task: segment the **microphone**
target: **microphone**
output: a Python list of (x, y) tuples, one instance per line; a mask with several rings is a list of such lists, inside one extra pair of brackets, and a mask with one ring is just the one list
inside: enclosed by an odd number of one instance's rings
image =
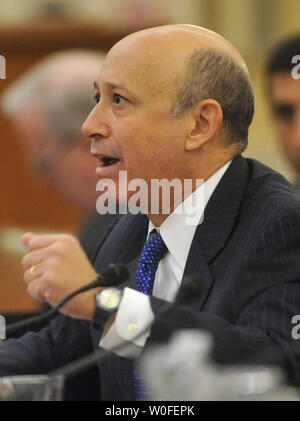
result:
[(74, 291), (61, 300), (57, 305), (41, 315), (31, 317), (21, 321), (13, 323), (7, 326), (6, 331), (7, 336), (14, 334), (18, 331), (25, 328), (31, 327), (38, 323), (49, 319), (62, 307), (70, 300), (75, 296), (81, 293), (89, 290), (95, 288), (99, 287), (116, 286), (124, 282), (128, 279), (129, 275), (128, 269), (125, 265), (121, 264), (110, 264), (108, 268), (93, 281), (86, 285)]
[[(90, 368), (110, 354), (120, 350), (128, 344), (122, 343), (109, 350), (105, 350), (99, 349), (87, 355), (53, 371), (48, 374), (50, 377), (61, 376), (59, 375), (69, 378), (82, 372)], [(178, 305), (183, 304), (187, 304), (201, 292), (201, 284), (198, 279), (188, 277), (181, 287), (176, 295), (174, 302), (169, 302), (164, 305), (154, 320), (150, 323), (141, 331), (133, 337), (132, 342), (137, 339), (150, 329), (154, 321), (158, 321), (168, 314)]]

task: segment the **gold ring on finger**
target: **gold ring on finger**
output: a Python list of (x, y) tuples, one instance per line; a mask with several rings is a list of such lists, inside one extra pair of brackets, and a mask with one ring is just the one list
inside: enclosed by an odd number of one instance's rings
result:
[(35, 277), (35, 273), (36, 265), (32, 265), (30, 268), (30, 278), (33, 280)]

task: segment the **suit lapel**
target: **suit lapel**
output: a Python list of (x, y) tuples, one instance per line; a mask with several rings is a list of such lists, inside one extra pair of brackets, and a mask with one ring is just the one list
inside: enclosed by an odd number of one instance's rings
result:
[(146, 239), (148, 227), (148, 218), (144, 215), (140, 214), (136, 215), (127, 214), (120, 219), (103, 245), (95, 262), (95, 267), (98, 272), (105, 270), (110, 263), (122, 263), (127, 265), (130, 275), (128, 280), (122, 285), (135, 287), (135, 274), (137, 267), (140, 254)]
[(213, 262), (222, 251), (229, 239), (236, 222), (244, 193), (248, 182), (249, 170), (246, 160), (239, 155), (233, 161), (216, 188), (205, 210), (203, 223), (198, 226), (191, 246), (183, 276), (182, 285), (185, 285), (189, 280), (194, 279), (199, 280), (199, 292), (191, 302), (189, 306), (199, 310), (203, 309), (204, 305), (213, 285), (214, 279), (212, 272)]

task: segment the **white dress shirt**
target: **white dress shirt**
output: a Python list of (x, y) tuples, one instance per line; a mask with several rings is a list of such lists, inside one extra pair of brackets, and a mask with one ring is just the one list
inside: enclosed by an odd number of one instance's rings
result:
[[(205, 208), (212, 194), (226, 171), (230, 165), (230, 161), (212, 175), (207, 181), (203, 183), (174, 210), (157, 229), (149, 219), (148, 237), (153, 229), (158, 230), (168, 250), (164, 258), (160, 261), (156, 272), (153, 289), (153, 296), (172, 302), (176, 295), (181, 283), (190, 248), (197, 226), (203, 221)], [(137, 358), (140, 354), (150, 332), (150, 327), (136, 339), (134, 338), (154, 321), (154, 315), (151, 308), (149, 296), (135, 290), (126, 287), (114, 322), (108, 331), (102, 335), (100, 346), (105, 349), (110, 350), (121, 344), (125, 345), (115, 353), (126, 358)]]

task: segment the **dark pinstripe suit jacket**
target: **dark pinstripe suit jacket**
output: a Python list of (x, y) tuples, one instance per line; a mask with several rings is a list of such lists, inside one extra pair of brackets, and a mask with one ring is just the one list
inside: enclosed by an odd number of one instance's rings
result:
[[(184, 274), (183, 283), (188, 275), (199, 280), (199, 292), (189, 305), (179, 306), (165, 318), (154, 323), (147, 345), (165, 340), (178, 328), (203, 328), (212, 332), (215, 339), (215, 357), (221, 363), (231, 363), (240, 361), (271, 362), (276, 353), (286, 358), (284, 364), (295, 377), (299, 370), (300, 352), (291, 347), (292, 316), (300, 313), (300, 200), (293, 192), (290, 184), (280, 175), (256, 161), (237, 156), (218, 185), (207, 206), (203, 223), (198, 226), (191, 247)], [(87, 322), (73, 320), (63, 316), (57, 317), (50, 326), (39, 333), (30, 333), (17, 340), (10, 340), (0, 347), (0, 374), (15, 373), (45, 373), (98, 347), (102, 331), (103, 314), (97, 310), (91, 327)], [(131, 276), (127, 285), (134, 287), (134, 277), (138, 261), (147, 233), (147, 218), (142, 215), (126, 215), (116, 223), (101, 242), (97, 251), (95, 261), (96, 268), (101, 271), (111, 262), (121, 262), (129, 265)], [(98, 391), (98, 378), (100, 374), (102, 400), (124, 400), (135, 399), (132, 378), (133, 361), (111, 355), (100, 363), (97, 370), (91, 370), (71, 384), (78, 394), (88, 391), (87, 398), (97, 398), (93, 393)], [(165, 302), (152, 296), (151, 303), (154, 313), (158, 313)], [(261, 353), (262, 349), (271, 347), (273, 352)]]

